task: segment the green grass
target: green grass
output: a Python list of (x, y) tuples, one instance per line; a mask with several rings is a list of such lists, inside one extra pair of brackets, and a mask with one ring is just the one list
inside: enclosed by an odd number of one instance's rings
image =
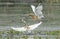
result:
[[(23, 39), (28, 39), (30, 35), (24, 35), (21, 33), (21, 36), (19, 37), (20, 32), (12, 31), (12, 30), (8, 31), (8, 34), (5, 33), (4, 31), (4, 34), (6, 34), (7, 36), (4, 36), (4, 39), (9, 39), (10, 38), (12, 39), (12, 38), (15, 38), (15, 39), (20, 39), (20, 38), (23, 38)], [(41, 38), (52, 39), (54, 38), (56, 39), (59, 38), (59, 35), (60, 35), (60, 31), (51, 31), (51, 32), (45, 32), (46, 35), (56, 35), (56, 37), (49, 37), (49, 36), (48, 37), (42, 37), (35, 35), (32, 38), (34, 38), (34, 39), (41, 39)], [(3, 34), (3, 33), (0, 33), (0, 39), (2, 39), (1, 34)], [(17, 37), (13, 37), (14, 35), (18, 35)], [(12, 38), (11, 38), (11, 36), (8, 35), (12, 35)], [(2, 32), (1, 30), (0, 32)]]
[[(6, 15), (0, 16), (0, 26), (8, 26), (15, 25), (19, 25), (19, 27), (24, 26), (21, 20), (22, 17), (26, 17), (26, 19), (25, 19), (29, 25), (33, 24), (38, 21), (34, 21), (29, 17), (31, 16), (24, 16), (26, 14), (28, 14), (33, 13), (31, 9), (30, 5), (25, 4), (27, 5), (22, 4), (20, 5), (18, 5), (14, 7), (0, 7), (0, 14), (7, 14), (5, 15), (11, 14), (9, 15), (14, 14), (22, 14), (24, 15), (23, 16), (19, 15), (15, 16), (4, 16)], [(55, 5), (54, 4), (50, 5), (45, 5), (44, 7), (44, 11), (43, 9), (44, 13), (43, 13), (45, 17), (42, 21), (43, 21), (43, 24), (40, 26), (44, 26), (42, 27), (47, 26), (52, 26), (50, 27), (56, 26), (60, 26), (60, 7), (59, 9), (60, 6), (59, 5)], [(58, 38), (58, 35), (60, 35), (60, 30), (56, 31), (52, 31), (46, 32), (48, 31), (44, 32), (44, 34), (51, 35), (57, 35), (57, 38), (56, 39)], [(23, 36), (23, 33), (22, 32), (18, 32), (11, 30), (6, 32), (9, 34), (14, 34), (12, 35), (22, 34)], [(6, 34), (5, 31), (0, 31), (0, 35), (4, 33), (5, 34)], [(34, 34), (37, 34), (38, 32), (39, 31), (34, 31)], [(24, 36), (21, 38), (26, 38), (27, 39), (29, 37)], [(33, 37), (36, 39), (38, 38), (41, 39), (41, 37)], [(9, 39), (9, 37), (5, 37), (5, 39)], [(18, 38), (16, 37), (16, 39), (20, 39)], [(1, 35), (0, 38), (1, 39)], [(41, 33), (40, 32), (40, 34), (41, 34)], [(47, 37), (47, 39), (48, 39), (48, 38)]]

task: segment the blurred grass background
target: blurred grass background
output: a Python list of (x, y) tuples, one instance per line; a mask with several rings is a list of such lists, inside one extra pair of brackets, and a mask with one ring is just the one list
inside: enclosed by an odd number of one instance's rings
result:
[[(39, 3), (42, 3), (43, 6), (43, 11), (42, 11), (44, 16), (46, 17), (44, 19), (41, 20), (43, 21), (43, 24), (36, 29), (39, 29), (43, 27), (44, 28), (44, 27), (47, 27), (48, 28), (49, 25), (50, 27), (54, 28), (54, 27), (57, 27), (60, 26), (60, 0), (0, 0), (0, 28), (1, 28), (2, 25), (4, 30), (4, 28), (9, 26), (19, 26), (19, 27), (24, 26), (23, 22), (21, 21), (22, 18), (25, 17), (25, 19), (28, 24), (31, 25), (31, 24), (34, 24), (38, 22), (31, 19), (31, 17), (28, 15), (32, 13), (33, 14), (33, 12), (30, 6), (32, 4), (34, 5), (37, 6)], [(0, 39), (2, 39), (3, 38), (4, 39), (4, 34), (8, 35), (5, 38), (5, 39), (9, 39), (10, 35), (12, 36), (12, 39), (13, 39), (13, 36), (12, 35), (16, 35), (16, 34), (19, 34), (20, 32), (15, 32), (15, 31), (3, 31), (1, 32), (1, 29), (0, 29)], [(49, 32), (43, 32), (41, 31), (41, 32), (36, 32), (36, 31), (34, 31), (35, 34), (40, 33), (40, 34), (47, 34), (47, 35), (57, 35), (56, 39), (58, 39), (59, 36), (58, 35), (60, 35), (60, 30), (51, 32), (50, 30)], [(21, 37), (26, 38), (24, 36)], [(18, 37), (15, 37), (17, 39), (18, 38), (19, 39)], [(36, 36), (34, 38), (39, 36)], [(41, 37), (38, 38), (41, 39)], [(53, 39), (52, 37), (51, 39)], [(48, 39), (49, 37), (48, 38), (46, 37)], [(2, 34), (3, 34), (3, 35)], [(10, 39), (11, 39), (11, 38)]]
[[(20, 25), (21, 23), (21, 18), (26, 17), (26, 21), (30, 23), (31, 22), (33, 21), (29, 15), (30, 14), (32, 13), (33, 15), (33, 12), (30, 6), (32, 4), (34, 4), (36, 7), (38, 5), (38, 1), (37, 3), (32, 2), (34, 3), (28, 3), (30, 2), (26, 3), (18, 3), (20, 2), (16, 3), (16, 2), (12, 4), (8, 4), (6, 1), (7, 4), (4, 3), (6, 2), (0, 2), (0, 26), (14, 25), (17, 24), (15, 25)], [(58, 2), (54, 2), (48, 3), (51, 2), (46, 0), (46, 2), (42, 2), (43, 7), (43, 11), (42, 11), (44, 16), (46, 17), (43, 19), (42, 20), (47, 23), (44, 24), (48, 23), (49, 24), (53, 24), (54, 26), (54, 24), (58, 26), (59, 24), (60, 26), (60, 4), (58, 0)], [(9, 1), (9, 3), (10, 3), (10, 2)], [(2, 3), (3, 3), (3, 4), (2, 5)]]
[(40, 3), (42, 3), (43, 7), (43, 11), (42, 11), (44, 16), (46, 17), (43, 19), (42, 18), (43, 24), (40, 26), (44, 26), (42, 27), (47, 26), (53, 26), (51, 27), (56, 26), (60, 26), (60, 0), (29, 0), (31, 1), (25, 0), (26, 1), (22, 0), (0, 0), (0, 26), (24, 26), (23, 22), (21, 20), (24, 16), (26, 21), (29, 25), (36, 23), (38, 22), (33, 20), (32, 20), (30, 16), (28, 15), (32, 13), (33, 15), (33, 12), (30, 6), (32, 4), (34, 4), (36, 6)]

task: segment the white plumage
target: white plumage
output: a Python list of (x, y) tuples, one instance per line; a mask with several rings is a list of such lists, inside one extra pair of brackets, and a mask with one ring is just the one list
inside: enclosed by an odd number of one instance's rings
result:
[(34, 5), (31, 5), (31, 7), (34, 13), (38, 18), (39, 19), (43, 18), (44, 17), (42, 13), (43, 7), (40, 3), (36, 8)]
[[(30, 31), (33, 30), (39, 26), (39, 25), (43, 23), (42, 22), (35, 24), (27, 26), (28, 27), (22, 27), (18, 28), (12, 27), (10, 28), (16, 31), (21, 31), (19, 32), (28, 31), (26, 30)], [(29, 27), (29, 29), (26, 28)]]

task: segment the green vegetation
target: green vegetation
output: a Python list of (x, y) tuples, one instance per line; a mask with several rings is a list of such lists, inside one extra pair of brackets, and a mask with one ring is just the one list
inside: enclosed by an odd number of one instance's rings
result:
[[(25, 3), (26, 4), (22, 3), (18, 3), (20, 4), (14, 4), (16, 5), (12, 7), (11, 5), (11, 7), (8, 5), (3, 6), (1, 7), (0, 5), (0, 26), (10, 26), (15, 25), (13, 26), (17, 25), (20, 26), (18, 27), (23, 26), (23, 24), (21, 20), (22, 17), (26, 17), (26, 20), (28, 24), (34, 24), (36, 22), (32, 20), (29, 15), (30, 13), (34, 13), (33, 12), (30, 6), (32, 3)], [(41, 26), (45, 27), (43, 26), (49, 26), (54, 27), (52, 26), (56, 27), (54, 26), (60, 26), (60, 5), (59, 0), (57, 2), (53, 0), (46, 0), (48, 1), (44, 0), (46, 1), (42, 0), (44, 1), (40, 0), (42, 1), (38, 0), (35, 2), (39, 2), (37, 3), (33, 3), (33, 4), (37, 6), (37, 4), (41, 2), (42, 2), (43, 6), (43, 13), (45, 17), (45, 18), (42, 19), (43, 23)], [(2, 39), (2, 34), (6, 34), (7, 36), (6, 35), (4, 39), (9, 39), (11, 36), (11, 39), (13, 39), (13, 36), (16, 35), (22, 34), (23, 36), (21, 38), (29, 39), (28, 38), (27, 34), (25, 37), (25, 34), (24, 36), (22, 32), (18, 32), (11, 30), (7, 31), (0, 31), (0, 39)], [(60, 34), (60, 30), (56, 31), (48, 31), (50, 32), (45, 31), (44, 34), (47, 35), (57, 35), (56, 39), (58, 39), (58, 38)], [(41, 34), (41, 32), (35, 31), (33, 31), (36, 36), (37, 33)], [(37, 38), (41, 39), (41, 37), (35, 36), (32, 38), (37, 39)], [(16, 37), (14, 38), (19, 39), (21, 37)], [(46, 39), (49, 39), (47, 36)], [(51, 2), (51, 3), (50, 4), (50, 2)], [(18, 14), (18, 15), (17, 16), (17, 14)], [(9, 35), (10, 35), (10, 36), (9, 37)]]
[[(19, 34), (23, 35), (23, 33), (21, 32), (19, 32), (11, 30), (9, 31), (4, 32), (6, 31), (0, 31), (0, 35), (3, 34), (8, 34), (19, 35)], [(60, 35), (60, 31), (51, 31), (47, 32), (49, 31), (44, 31), (44, 34), (51, 35)], [(35, 35), (39, 33), (42, 34), (41, 32), (37, 31), (33, 31)]]
[[(17, 39), (23, 38), (23, 39), (28, 39), (30, 35), (23, 35), (23, 33), (17, 32), (16, 31), (13, 31), (13, 30), (7, 31), (6, 33), (5, 32), (0, 31), (0, 39), (2, 39), (2, 36), (1, 36), (2, 34), (6, 34), (6, 36), (4, 36), (5, 39), (9, 39), (11, 37), (11, 39), (13, 39), (14, 38), (14, 35), (18, 35), (17, 37), (15, 37)], [(56, 35), (56, 37), (55, 37), (57, 39), (59, 38), (59, 35), (60, 35), (60, 31), (50, 31), (50, 32), (47, 32), (45, 31), (45, 33), (46, 35)], [(41, 39), (42, 37), (34, 35), (32, 38), (34, 38), (34, 39)], [(43, 37), (43, 38), (49, 39), (49, 37), (48, 36), (47, 37)], [(22, 36), (19, 35), (20, 33)], [(40, 34), (41, 34), (41, 33)], [(11, 36), (12, 36), (12, 37)]]
[(45, 34), (50, 35), (60, 35), (60, 31), (48, 31), (50, 32), (45, 32)]

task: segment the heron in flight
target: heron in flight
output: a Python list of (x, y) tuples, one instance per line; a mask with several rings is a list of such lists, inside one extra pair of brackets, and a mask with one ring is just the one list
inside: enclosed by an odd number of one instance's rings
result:
[(28, 31), (29, 32), (35, 29), (40, 25), (43, 23), (41, 22), (39, 22), (39, 23), (27, 26), (28, 27), (17, 27), (19, 28), (12, 27), (10, 28), (16, 31), (23, 32), (24, 31)]
[(39, 4), (36, 8), (34, 5), (31, 5), (32, 11), (33, 11), (35, 15), (29, 15), (34, 19), (40, 19), (44, 17), (42, 13), (43, 7), (39, 2)]

